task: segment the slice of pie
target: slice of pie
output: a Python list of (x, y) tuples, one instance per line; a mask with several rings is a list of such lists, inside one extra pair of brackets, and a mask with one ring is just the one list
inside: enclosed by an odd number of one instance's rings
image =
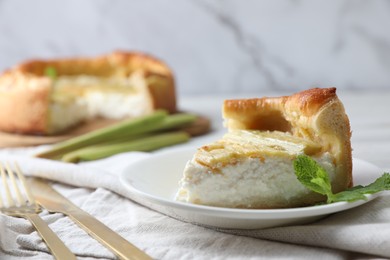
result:
[(3, 73), (0, 77), (0, 131), (14, 132), (26, 134), (53, 134), (61, 132), (86, 120), (98, 117), (113, 119), (119, 119), (146, 115), (157, 109), (164, 109), (172, 112), (176, 112), (176, 103), (174, 81), (171, 71), (164, 63), (148, 55), (131, 52), (115, 52), (110, 54), (93, 58), (82, 58), (47, 60), (36, 60), (23, 63)]
[(320, 89), (316, 88), (300, 92), (290, 96), (236, 100), (225, 100), (223, 107), (223, 115), (228, 132), (219, 140), (199, 148), (191, 160), (187, 163), (176, 199), (180, 201), (205, 205), (236, 208), (252, 208), (263, 209), (296, 207), (310, 205), (326, 200), (324, 196), (311, 192), (298, 181), (294, 173), (293, 162), (298, 155), (305, 154), (313, 158), (328, 171), (331, 180), (333, 192), (338, 192), (352, 186), (352, 162), (350, 136), (351, 137), (349, 120), (345, 112), (343, 105), (337, 96), (335, 88)]

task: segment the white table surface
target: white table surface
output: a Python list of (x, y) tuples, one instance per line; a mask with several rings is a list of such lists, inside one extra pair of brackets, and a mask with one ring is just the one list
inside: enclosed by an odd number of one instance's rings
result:
[[(358, 92), (342, 92), (337, 94), (343, 102), (350, 119), (353, 136), (352, 140), (353, 152), (353, 156), (370, 162), (385, 170), (390, 172), (390, 92), (380, 93)], [(203, 229), (199, 228), (203, 232), (201, 236), (195, 237), (199, 239), (192, 244), (181, 244), (176, 242), (174, 250), (178, 252), (186, 252), (185, 255), (189, 258), (197, 258), (201, 259), (202, 254), (216, 258), (225, 259), (227, 255), (235, 254), (249, 258), (254, 258), (258, 259), (272, 257), (275, 251), (275, 244), (270, 243), (265, 240), (258, 241), (238, 236), (227, 235), (217, 232), (205, 232)], [(235, 98), (231, 96), (208, 96), (187, 97), (180, 97), (179, 106), (181, 110), (195, 112), (209, 117), (213, 123), (213, 131), (208, 135), (193, 139), (188, 145), (202, 145), (221, 137), (225, 130), (222, 126), (221, 109), (223, 100), (227, 98)], [(76, 204), (82, 205), (94, 191), (92, 190), (75, 188), (73, 192), (71, 187), (62, 190), (72, 198)], [(35, 148), (7, 148), (0, 150), (0, 154), (30, 154)], [(336, 260), (342, 254), (316, 249), (316, 247), (303, 247), (311, 254), (317, 250), (324, 256), (334, 254)], [(208, 242), (203, 244), (201, 239), (202, 235), (214, 237), (217, 242), (211, 243), (204, 237)], [(276, 244), (283, 250), (297, 250), (299, 249), (287, 244)], [(162, 259), (170, 256), (169, 248), (165, 250), (169, 250), (164, 254), (159, 254)], [(145, 210), (144, 214), (153, 214), (154, 218), (163, 218), (156, 213), (149, 213)], [(132, 237), (134, 243), (142, 246), (142, 241), (136, 241), (137, 237)], [(218, 243), (224, 246), (231, 246), (231, 248), (222, 249)], [(190, 232), (197, 232), (198, 227), (193, 227)], [(169, 237), (167, 241), (159, 242), (169, 246)], [(255, 97), (260, 95), (249, 95), (239, 97)], [(108, 204), (103, 207), (117, 207), (117, 205), (110, 205)], [(230, 238), (225, 241), (228, 245), (223, 244), (225, 236)], [(5, 238), (0, 235), (0, 245)], [(257, 246), (262, 246), (264, 250), (256, 249)], [(296, 256), (304, 256), (300, 253), (296, 253)], [(284, 258), (289, 258), (288, 255), (284, 254)], [(76, 198), (74, 195), (77, 194), (81, 195)], [(124, 202), (123, 198), (117, 200)], [(97, 216), (100, 214), (95, 212)]]

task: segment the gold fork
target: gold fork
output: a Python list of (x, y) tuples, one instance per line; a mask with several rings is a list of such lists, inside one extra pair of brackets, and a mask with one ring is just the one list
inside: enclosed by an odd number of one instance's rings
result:
[[(17, 163), (16, 162), (13, 170), (9, 163), (5, 163), (5, 168), (1, 162), (0, 164), (0, 170), (5, 196), (8, 201), (2, 200), (1, 189), (0, 190), (0, 211), (7, 215), (25, 218), (31, 222), (45, 242), (51, 252), (56, 259), (76, 259), (75, 256), (41, 218), (38, 214), (42, 210), (36, 203), (29, 188), (26, 184), (26, 181)], [(13, 193), (10, 188), (11, 184), (13, 187)], [(22, 190), (18, 187), (22, 186)]]

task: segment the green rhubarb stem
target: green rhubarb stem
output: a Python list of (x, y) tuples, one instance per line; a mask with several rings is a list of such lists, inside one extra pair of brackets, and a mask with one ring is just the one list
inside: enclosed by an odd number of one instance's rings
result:
[(161, 121), (160, 121), (147, 131), (140, 133), (129, 132), (119, 136), (119, 135), (114, 138), (108, 139), (99, 143), (100, 144), (105, 144), (123, 142), (129, 141), (133, 140), (137, 138), (142, 138), (148, 136), (153, 135), (171, 130), (175, 130), (179, 131), (181, 127), (184, 127), (196, 121), (197, 117), (196, 115), (185, 113), (170, 115), (166, 117)]
[(186, 142), (190, 139), (190, 135), (182, 131), (178, 131), (174, 132), (160, 134), (131, 141), (122, 143), (105, 145), (97, 145), (84, 148), (66, 154), (62, 157), (62, 161), (75, 163), (81, 161), (86, 161), (95, 160), (111, 156), (119, 153), (133, 151), (151, 151), (180, 143)]
[(36, 155), (37, 157), (48, 158), (56, 158), (67, 152), (87, 146), (96, 144), (100, 142), (111, 140), (118, 137), (121, 137), (125, 135), (135, 135), (155, 130), (157, 125), (158, 127), (168, 115), (166, 111), (161, 111), (161, 110), (146, 116), (133, 119), (126, 120), (119, 123), (90, 132), (67, 140), (59, 143), (53, 147), (49, 150)]
[(161, 131), (168, 130), (177, 128), (189, 125), (189, 124), (194, 122), (197, 118), (197, 116), (192, 114), (184, 113), (181, 113), (177, 114), (171, 115), (165, 118), (164, 119), (161, 123), (159, 127), (154, 130)]

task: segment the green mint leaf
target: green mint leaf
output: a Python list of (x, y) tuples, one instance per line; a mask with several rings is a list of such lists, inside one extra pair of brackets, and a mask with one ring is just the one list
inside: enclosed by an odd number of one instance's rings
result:
[(384, 173), (381, 177), (377, 178), (374, 182), (366, 186), (361, 186), (361, 185), (353, 187), (354, 188), (348, 189), (351, 191), (356, 191), (365, 194), (371, 194), (382, 191), (386, 190), (390, 190), (390, 174), (388, 173)]
[(294, 163), (294, 167), (295, 173), (299, 181), (305, 186), (309, 189), (315, 192), (328, 196), (328, 199), (333, 196), (331, 189), (331, 184), (327, 173), (315, 160), (308, 156), (304, 155), (298, 155)]
[(366, 198), (363, 193), (358, 192), (351, 190), (346, 190), (333, 195), (332, 199), (331, 199), (330, 203), (335, 202), (339, 202), (343, 201), (352, 202), (358, 200), (366, 199)]
[(374, 182), (366, 186), (359, 185), (342, 192), (338, 193), (334, 195), (334, 201), (331, 202), (347, 201), (351, 202), (354, 201), (367, 198), (363, 195), (367, 194), (371, 194), (387, 190), (390, 190), (390, 174), (388, 173), (384, 173), (381, 177), (377, 178)]
[(295, 173), (299, 181), (305, 186), (309, 189), (313, 191), (327, 196), (327, 203), (339, 202), (344, 201), (352, 202), (357, 200), (366, 199), (365, 194), (371, 194), (387, 190), (390, 190), (390, 173), (385, 173), (374, 182), (366, 186), (359, 185), (333, 195), (331, 188), (331, 184), (329, 177), (327, 173), (315, 160), (308, 156), (304, 155), (299, 155), (294, 161), (294, 167)]
[(55, 68), (50, 66), (48, 67), (46, 67), (44, 71), (44, 75), (51, 78), (53, 80), (55, 80), (57, 77), (57, 72)]

